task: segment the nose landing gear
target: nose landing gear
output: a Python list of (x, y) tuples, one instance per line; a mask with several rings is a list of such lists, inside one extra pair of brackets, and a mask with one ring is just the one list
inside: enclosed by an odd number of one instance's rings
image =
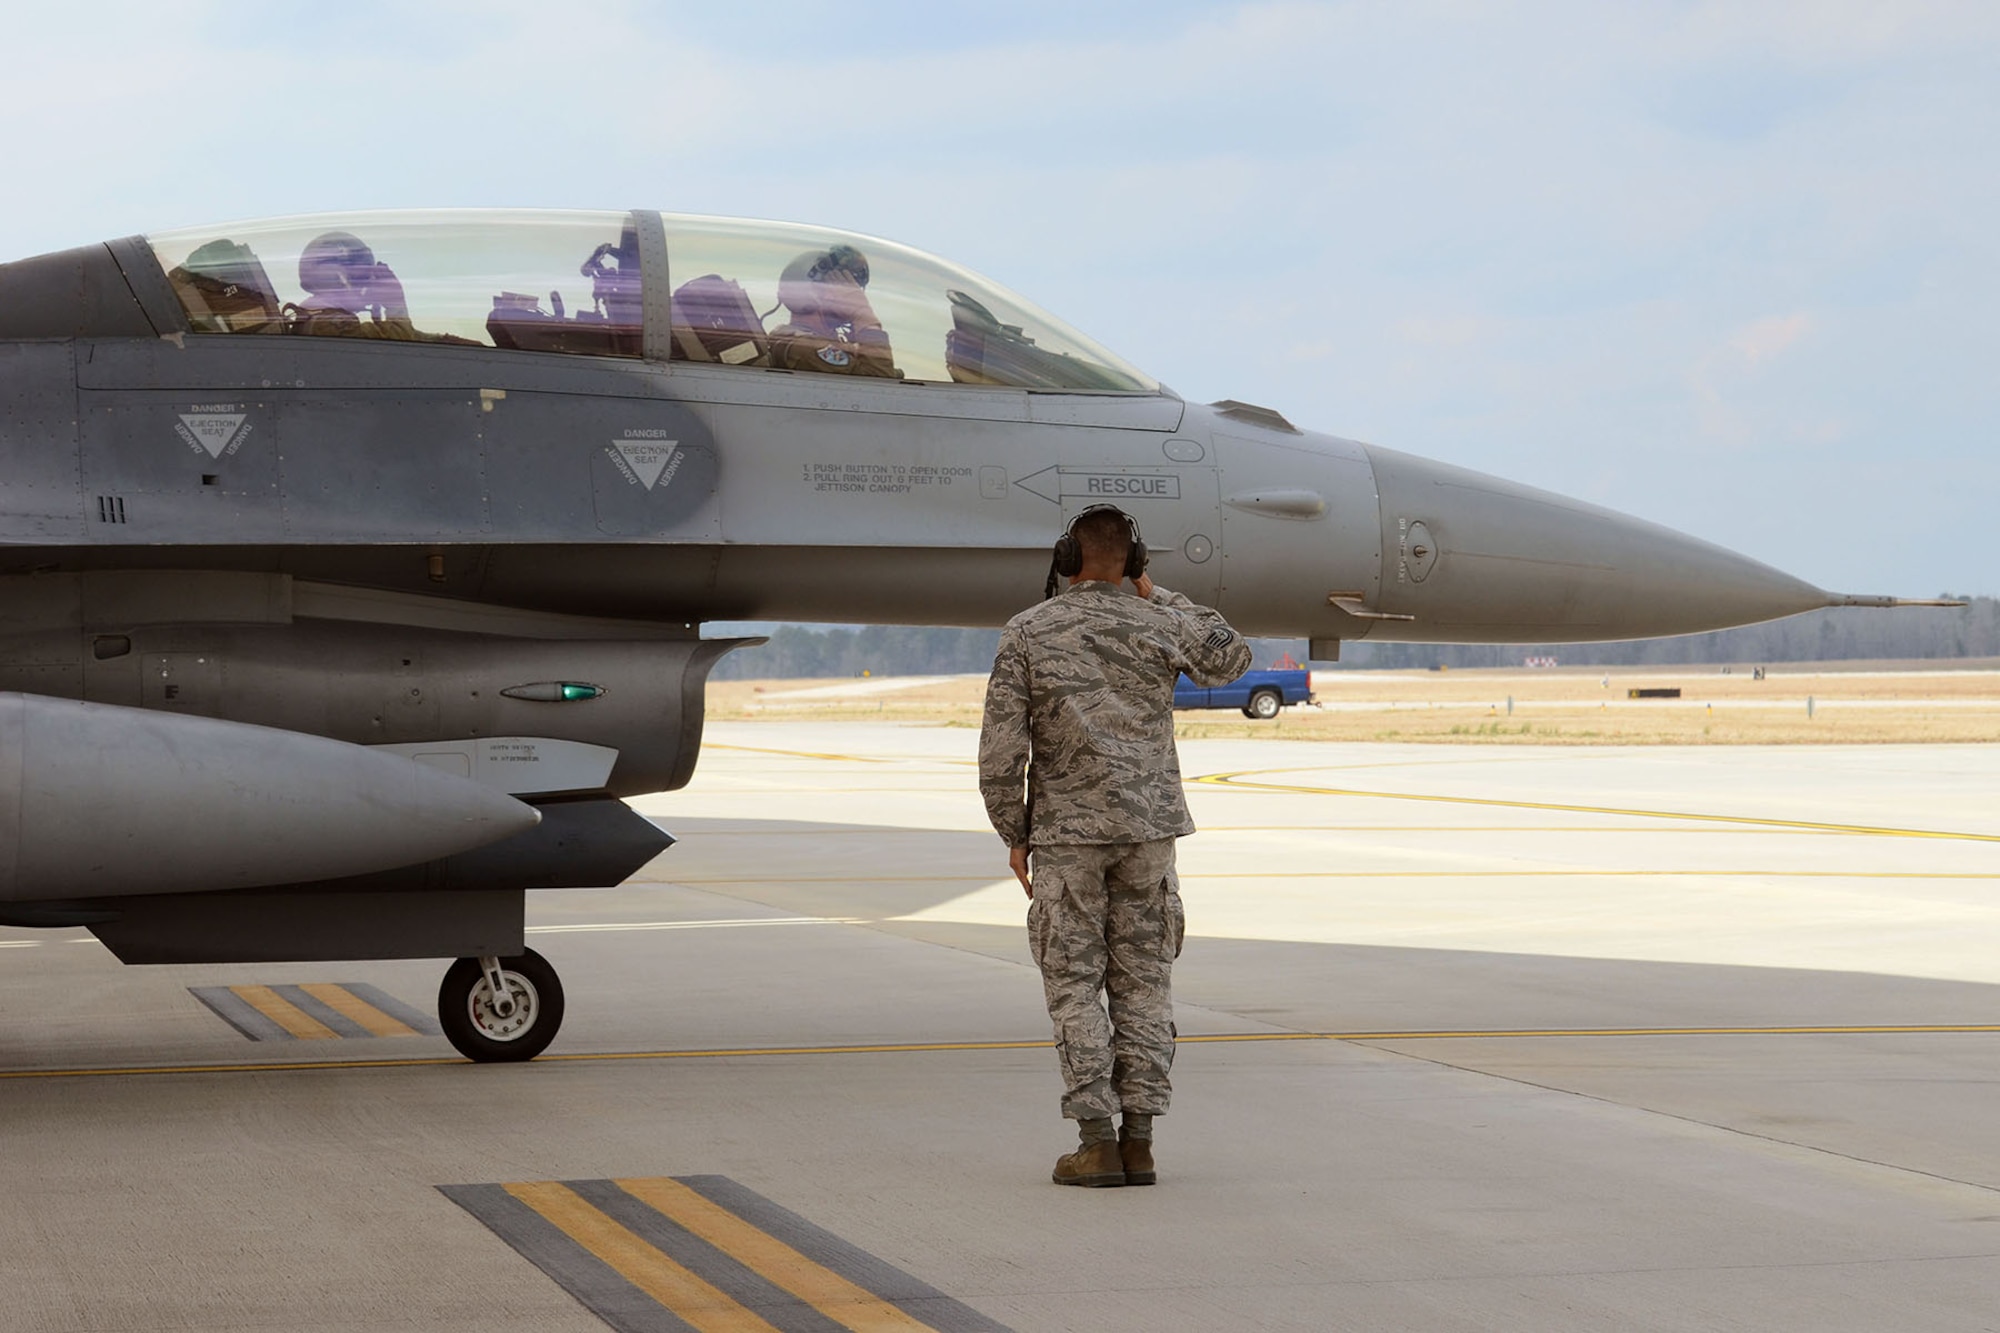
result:
[(552, 966), (532, 949), (519, 955), (507, 958), (459, 958), (448, 969), (440, 987), (438, 1009), (442, 1030), (456, 1049), (475, 1062), (527, 1061), (545, 1050), (559, 1030), (565, 1008), (561, 984)]

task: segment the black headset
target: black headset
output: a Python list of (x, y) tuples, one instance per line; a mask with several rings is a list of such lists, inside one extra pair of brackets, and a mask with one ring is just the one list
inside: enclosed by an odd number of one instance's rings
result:
[(1045, 588), (1045, 599), (1055, 596), (1059, 577), (1068, 578), (1080, 573), (1083, 563), (1082, 545), (1075, 536), (1075, 527), (1083, 518), (1096, 513), (1107, 512), (1116, 514), (1126, 522), (1130, 543), (1123, 572), (1124, 577), (1135, 580), (1146, 571), (1149, 556), (1137, 522), (1131, 515), (1111, 504), (1097, 504), (1085, 508), (1069, 521), (1062, 536), (1054, 543), (1051, 568)]

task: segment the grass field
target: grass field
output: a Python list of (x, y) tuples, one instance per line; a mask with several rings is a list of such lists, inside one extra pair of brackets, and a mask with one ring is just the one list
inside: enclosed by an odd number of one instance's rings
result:
[[(1258, 736), (1315, 740), (1532, 744), (1822, 744), (2000, 741), (2000, 662), (1948, 664), (1844, 663), (1772, 668), (1758, 681), (1749, 667), (1516, 669), (1453, 671), (1334, 671), (1314, 673), (1318, 705), (1288, 708), (1273, 722), (1255, 722), (1234, 711), (1209, 710), (1178, 713), (1177, 730), (1183, 737)], [(859, 719), (978, 726), (985, 687), (984, 676), (716, 682), (708, 686), (708, 716), (728, 720)], [(1680, 699), (1633, 699), (1627, 692), (1642, 688), (1680, 688)]]

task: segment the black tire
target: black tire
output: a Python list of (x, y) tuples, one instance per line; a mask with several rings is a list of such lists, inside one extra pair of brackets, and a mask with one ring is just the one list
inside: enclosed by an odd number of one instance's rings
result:
[(1269, 720), (1275, 718), (1282, 708), (1282, 698), (1278, 692), (1270, 689), (1260, 689), (1252, 693), (1243, 709), (1245, 715), (1255, 720)]
[(458, 1051), (476, 1063), (529, 1061), (546, 1049), (557, 1033), (564, 1014), (564, 994), (555, 970), (542, 956), (530, 949), (518, 956), (498, 959), (507, 987), (519, 1007), (514, 1017), (501, 1020), (490, 1008), (490, 989), (477, 958), (458, 958), (446, 972), (439, 990), (438, 1015), (444, 1033)]

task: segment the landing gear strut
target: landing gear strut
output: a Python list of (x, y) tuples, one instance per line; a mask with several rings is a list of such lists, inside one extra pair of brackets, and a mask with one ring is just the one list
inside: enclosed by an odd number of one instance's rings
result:
[(507, 958), (459, 958), (448, 969), (439, 988), (438, 1012), (443, 1032), (458, 1051), (476, 1062), (527, 1061), (545, 1050), (559, 1030), (565, 1008), (561, 984), (552, 966), (532, 949), (519, 955)]

